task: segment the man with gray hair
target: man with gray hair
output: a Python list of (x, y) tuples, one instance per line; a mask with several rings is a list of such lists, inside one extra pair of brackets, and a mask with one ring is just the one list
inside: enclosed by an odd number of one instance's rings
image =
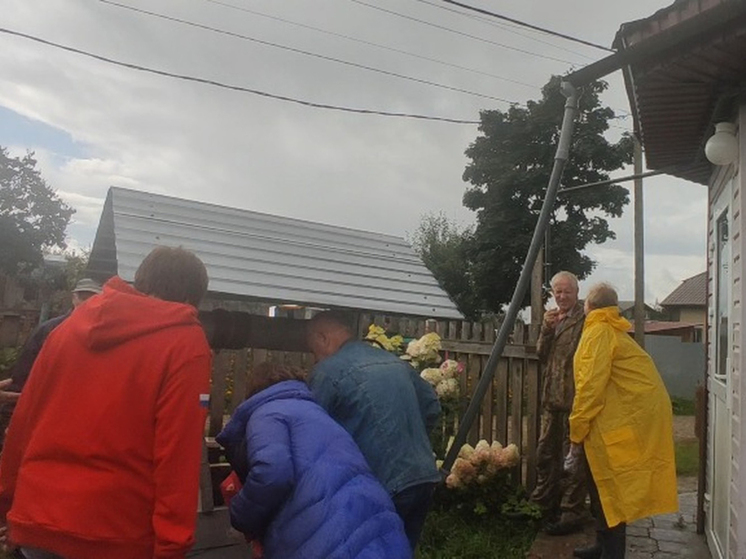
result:
[(569, 447), (569, 415), (572, 409), (574, 394), (573, 359), (583, 329), (584, 319), (583, 305), (578, 298), (579, 287), (577, 277), (570, 272), (561, 271), (552, 278), (551, 285), (556, 307), (545, 312), (537, 347), (537, 351), (542, 369), (542, 427), (537, 449), (537, 484), (531, 496), (532, 501), (541, 507), (548, 522), (544, 530), (551, 535), (563, 535), (580, 530), (587, 517), (585, 502), (587, 490), (583, 472), (564, 472), (563, 462)]

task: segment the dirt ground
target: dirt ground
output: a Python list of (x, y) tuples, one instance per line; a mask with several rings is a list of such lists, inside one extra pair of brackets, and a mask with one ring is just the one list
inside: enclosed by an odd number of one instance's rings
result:
[(673, 415), (673, 425), (674, 441), (681, 441), (690, 440), (696, 438), (694, 426), (695, 424), (695, 416), (685, 416)]

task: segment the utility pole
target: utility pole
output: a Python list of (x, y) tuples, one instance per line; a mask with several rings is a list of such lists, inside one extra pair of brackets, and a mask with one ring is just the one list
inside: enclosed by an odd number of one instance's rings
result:
[(645, 348), (645, 336), (644, 267), (644, 219), (643, 196), (643, 179), (639, 176), (642, 172), (642, 149), (640, 141), (635, 137), (634, 146), (634, 174), (638, 176), (634, 181), (634, 297), (635, 301), (634, 308), (634, 329), (635, 339), (641, 347)]

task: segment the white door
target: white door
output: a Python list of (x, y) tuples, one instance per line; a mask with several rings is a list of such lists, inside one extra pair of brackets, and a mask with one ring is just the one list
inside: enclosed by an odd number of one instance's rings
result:
[(711, 330), (708, 383), (709, 393), (709, 416), (708, 491), (707, 537), (709, 546), (714, 558), (724, 558), (728, 556), (730, 466), (731, 462), (731, 351), (732, 313), (731, 309), (732, 279), (732, 262), (731, 258), (732, 232), (731, 184), (729, 180), (713, 207), (713, 237), (711, 241), (712, 255), (713, 306), (710, 310)]

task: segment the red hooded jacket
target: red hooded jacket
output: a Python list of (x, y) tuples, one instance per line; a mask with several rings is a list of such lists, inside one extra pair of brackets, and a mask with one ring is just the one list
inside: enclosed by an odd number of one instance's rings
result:
[(193, 542), (197, 505), (201, 448), (209, 383), (211, 353), (194, 307), (145, 296), (116, 277), (105, 284), (103, 293), (88, 300), (48, 337), (36, 361), (13, 416), (0, 462), (0, 518), (7, 518), (11, 541), (19, 545), (42, 548), (70, 559), (183, 558)]

